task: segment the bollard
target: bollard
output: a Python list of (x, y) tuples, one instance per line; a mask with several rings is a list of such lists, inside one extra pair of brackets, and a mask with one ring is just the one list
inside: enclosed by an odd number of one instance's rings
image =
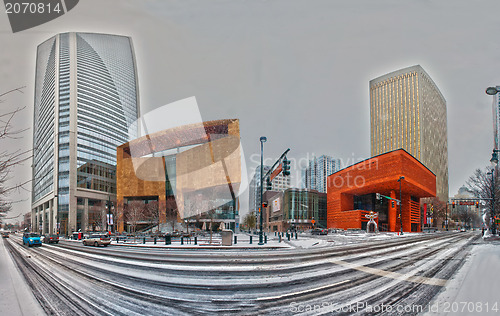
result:
[(290, 234), (288, 232), (287, 235), (288, 241), (290, 241)]
[(146, 240), (145, 236), (144, 238), (143, 236), (143, 244), (145, 244)]
[(282, 239), (282, 237), (280, 233), (279, 235), (279, 243), (281, 243)]
[(234, 239), (234, 244), (237, 244), (237, 237), (235, 234)]
[(171, 236), (166, 235), (165, 238), (165, 245), (170, 245), (171, 243)]
[(299, 233), (295, 232), (295, 239), (298, 239), (298, 234)]
[(154, 237), (154, 243), (156, 246), (157, 242), (157, 237)]
[(250, 236), (250, 244), (252, 244), (252, 240), (253, 236)]
[(118, 244), (119, 240), (119, 237), (116, 237), (116, 241)]
[(264, 243), (267, 244), (267, 235), (265, 235), (264, 238)]
[(181, 245), (185, 244), (184, 243), (184, 237), (181, 237)]
[(195, 236), (194, 239), (194, 244), (197, 245), (197, 236)]

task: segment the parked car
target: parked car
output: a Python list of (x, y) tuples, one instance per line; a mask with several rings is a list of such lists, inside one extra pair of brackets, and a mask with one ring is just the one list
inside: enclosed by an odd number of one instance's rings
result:
[(109, 235), (105, 234), (93, 234), (87, 239), (83, 240), (83, 245), (88, 246), (88, 245), (92, 245), (97, 247), (101, 245), (105, 247), (109, 245), (111, 242)]
[(312, 229), (311, 232), (312, 235), (319, 235), (321, 231), (321, 229), (319, 229), (315, 228), (317, 229)]
[(45, 243), (58, 243), (59, 241), (59, 236), (57, 235), (45, 235), (47, 236), (42, 236), (43, 238), (42, 242)]
[(315, 228), (317, 229), (313, 229), (311, 232), (312, 235), (328, 235), (328, 231), (329, 230), (325, 229)]
[(23, 245), (28, 245), (29, 247), (34, 246), (40, 246), (42, 245), (40, 237), (40, 235), (36, 233), (24, 233), (23, 236)]
[(2, 232), (2, 238), (9, 238), (9, 233), (7, 232)]

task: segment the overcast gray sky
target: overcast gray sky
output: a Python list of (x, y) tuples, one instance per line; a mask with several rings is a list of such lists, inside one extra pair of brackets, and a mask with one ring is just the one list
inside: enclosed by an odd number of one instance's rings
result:
[[(447, 100), (450, 195), (454, 195), (476, 168), (488, 165), (492, 149), (492, 98), (483, 92), (487, 86), (500, 85), (500, 54), (498, 1), (384, 1), (362, 0), (244, 1), (82, 0), (74, 9), (57, 19), (27, 31), (12, 34), (5, 12), (0, 12), (0, 92), (26, 85), (25, 94), (12, 94), (0, 107), (1, 112), (16, 106), (28, 107), (14, 122), (19, 128), (32, 126), (35, 59), (37, 45), (55, 34), (68, 31), (95, 32), (127, 35), (133, 38), (138, 67), (141, 108), (143, 113), (165, 104), (195, 95), (204, 120), (239, 117), (243, 146), (249, 171), (256, 167), (254, 156), (260, 152), (259, 137), (265, 135), (269, 139), (264, 148), (267, 157), (278, 157), (287, 147), (291, 148), (290, 157), (297, 159), (308, 156), (325, 154), (340, 158), (346, 164), (369, 156), (369, 80), (401, 68), (420, 64), (433, 79)], [(30, 211), (30, 192), (22, 190), (12, 196), (12, 200), (26, 200), (13, 205), (15, 210), (10, 216)], [(32, 139), (30, 130), (21, 141), (2, 142), (0, 146), (14, 150), (31, 146)], [(16, 169), (14, 183), (31, 178), (30, 163)], [(246, 197), (240, 207), (247, 209)]]

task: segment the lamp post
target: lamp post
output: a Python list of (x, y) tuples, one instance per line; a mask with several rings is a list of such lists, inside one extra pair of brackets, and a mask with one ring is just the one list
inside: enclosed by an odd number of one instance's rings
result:
[[(492, 153), (492, 157), (490, 161), (493, 166), (493, 168), (490, 173), (492, 177), (492, 197), (491, 218), (491, 233), (496, 235), (496, 224), (494, 220), (495, 212), (495, 195), (496, 185), (494, 177), (494, 172), (498, 163), (498, 154), (500, 151), (498, 148), (498, 115), (499, 117), (498, 109), (498, 105), (494, 102), (493, 106), (495, 107), (493, 112), (494, 118), (493, 116), (494, 127), (493, 132), (494, 130), (494, 147)], [(500, 92), (500, 86), (496, 86), (494, 87), (488, 87), (485, 92), (489, 95), (494, 96)]]
[(400, 234), (403, 235), (402, 217), (402, 180), (406, 178), (404, 176), (400, 176), (398, 180), (397, 180), (400, 184), (400, 199), (399, 203), (400, 207)]
[(108, 234), (111, 233), (110, 228), (111, 226), (112, 228), (111, 219), (111, 197), (112, 196), (108, 195), (107, 208), (107, 214), (106, 223)]
[(267, 141), (266, 137), (262, 136), (261, 138), (260, 136), (261, 150), (261, 160), (260, 181), (260, 204), (259, 208), (260, 212), (260, 221), (259, 240), (259, 245), (263, 245), (264, 244), (263, 239), (263, 206), (262, 208), (263, 202), (263, 143)]
[(449, 205), (449, 203), (447, 203), (445, 213), (445, 221), (446, 231), (448, 231), (448, 220), (447, 213)]
[(493, 167), (491, 171), (487, 173), (487, 175), (491, 175), (492, 181), (492, 199), (490, 221), (490, 230), (493, 235), (496, 234), (495, 224), (497, 224), (494, 222), (495, 208), (495, 191), (496, 189), (494, 175), (494, 169)]

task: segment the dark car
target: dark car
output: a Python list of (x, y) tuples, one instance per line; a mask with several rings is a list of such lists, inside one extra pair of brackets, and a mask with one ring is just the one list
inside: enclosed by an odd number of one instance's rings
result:
[(57, 235), (46, 235), (43, 239), (43, 243), (58, 243), (59, 241), (59, 236)]
[(2, 232), (2, 238), (9, 238), (9, 233), (7, 232)]
[(328, 230), (326, 229), (322, 229), (316, 228), (317, 229), (313, 229), (311, 232), (312, 235), (328, 235)]
[(40, 246), (42, 245), (40, 237), (40, 235), (36, 233), (24, 233), (23, 238), (23, 243), (24, 245), (28, 245), (29, 247), (34, 246)]

